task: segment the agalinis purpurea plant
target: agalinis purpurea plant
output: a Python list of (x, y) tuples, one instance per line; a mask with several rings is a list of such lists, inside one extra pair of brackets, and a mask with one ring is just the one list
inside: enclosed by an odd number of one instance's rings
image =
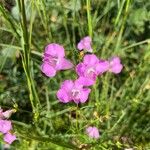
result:
[[(91, 89), (88, 87), (95, 84), (97, 77), (101, 75), (106, 72), (111, 72), (115, 74), (116, 74), (120, 73), (123, 67), (123, 66), (119, 57), (115, 56), (107, 60), (104, 60), (99, 58), (94, 54), (92, 54), (93, 51), (91, 44), (92, 40), (89, 36), (85, 36), (78, 44), (77, 47), (80, 51), (83, 50), (87, 52), (92, 53), (90, 54), (86, 54), (83, 59), (83, 61), (76, 65), (75, 70), (78, 76), (78, 78), (74, 81), (70, 79), (69, 80), (65, 80), (61, 85), (60, 89), (58, 90), (56, 95), (57, 95), (58, 100), (63, 103), (74, 102), (77, 104), (80, 103), (85, 103), (88, 99)], [(65, 58), (65, 54), (63, 46), (60, 45), (55, 43), (52, 43), (47, 45), (45, 49), (43, 58), (43, 62), (41, 66), (41, 71), (48, 77), (54, 77), (59, 70), (65, 70), (73, 68), (75, 66), (69, 60)], [(99, 137), (99, 133), (97, 128), (95, 127), (90, 127), (88, 128), (87, 128), (86, 132), (90, 137), (97, 138)]]

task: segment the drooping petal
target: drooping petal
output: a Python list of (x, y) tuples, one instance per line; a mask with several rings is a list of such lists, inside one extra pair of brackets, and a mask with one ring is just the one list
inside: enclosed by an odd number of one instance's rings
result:
[(109, 71), (115, 73), (116, 74), (120, 73), (123, 67), (123, 65), (121, 64), (115, 64), (117, 65), (113, 65), (110, 69)]
[(9, 144), (10, 144), (14, 141), (16, 140), (16, 136), (10, 133), (6, 133), (4, 136), (4, 141), (8, 143)]
[(70, 101), (71, 101), (71, 99), (67, 92), (63, 89), (59, 89), (57, 93), (57, 98), (58, 98), (60, 102), (67, 103)]
[(121, 61), (119, 57), (114, 57), (110, 60), (109, 64), (110, 63), (109, 71), (115, 73), (116, 74), (120, 73), (123, 67), (123, 64), (122, 66)]
[(93, 80), (89, 78), (80, 76), (76, 81), (77, 82), (82, 85), (85, 86), (90, 86), (95, 84), (95, 80)]
[(48, 62), (44, 62), (41, 66), (41, 70), (46, 76), (50, 77), (54, 77), (56, 75), (56, 71)]
[(43, 52), (47, 55), (50, 55), (56, 57), (64, 57), (65, 55), (64, 49), (63, 46), (60, 45), (55, 43), (50, 43), (52, 44), (48, 44), (45, 49), (45, 52)]
[(11, 121), (5, 120), (0, 120), (0, 132), (4, 133), (4, 134), (11, 130), (12, 128)]
[(85, 103), (86, 102), (91, 91), (91, 89), (87, 88), (85, 88), (81, 91), (80, 96), (80, 101), (81, 103)]
[(91, 65), (92, 66), (99, 62), (99, 60), (96, 55), (92, 54), (88, 54), (84, 56), (83, 63), (89, 66)]
[(64, 70), (73, 68), (73, 64), (68, 60), (65, 58), (61, 58), (60, 63), (61, 65), (60, 70)]
[(61, 89), (63, 89), (67, 91), (71, 91), (74, 85), (74, 82), (71, 80), (65, 80), (61, 85)]

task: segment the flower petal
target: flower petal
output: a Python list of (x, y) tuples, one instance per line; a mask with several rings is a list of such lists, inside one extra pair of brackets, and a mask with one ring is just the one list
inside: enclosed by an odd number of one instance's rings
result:
[(87, 88), (86, 88), (81, 91), (80, 100), (81, 103), (85, 103), (86, 102), (91, 91), (91, 89)]
[(120, 73), (123, 67), (123, 65), (121, 64), (117, 64), (113, 66), (112, 66), (109, 71), (115, 73), (116, 74)]
[(120, 73), (123, 67), (123, 64), (122, 66), (121, 61), (119, 57), (113, 57), (110, 61), (110, 67), (109, 71), (112, 72), (116, 74)]
[(4, 119), (8, 119), (14, 112), (15, 114), (15, 110), (13, 109), (9, 110), (8, 110), (2, 113), (2, 114), (4, 118)]
[(73, 64), (68, 60), (66, 58), (62, 58), (60, 63), (61, 65), (60, 70), (64, 70), (73, 68)]
[(86, 69), (85, 65), (83, 63), (79, 63), (76, 67), (76, 71), (79, 76), (84, 76), (84, 73)]
[(75, 81), (79, 83), (77, 84), (80, 84), (84, 86), (89, 86), (94, 85), (95, 82), (96, 81), (86, 77), (81, 77), (81, 76)]
[(90, 37), (88, 36), (87, 36), (82, 39), (80, 41), (77, 46), (78, 49), (81, 50), (85, 49), (86, 51), (91, 52), (92, 52), (91, 41), (92, 41)]
[(100, 137), (98, 129), (95, 127), (91, 127), (91, 126), (87, 128), (86, 129), (86, 133), (87, 133), (89, 137), (97, 139)]
[(116, 64), (120, 64), (121, 62), (120, 58), (116, 56), (114, 58), (113, 56), (110, 60), (110, 64), (113, 64), (111, 65)]
[(77, 45), (77, 47), (80, 51), (81, 50), (83, 49), (83, 45), (80, 41)]
[(64, 57), (65, 55), (64, 49), (63, 46), (60, 45), (55, 43), (50, 43), (52, 44), (48, 44), (45, 49), (45, 52), (43, 52), (47, 55), (50, 55), (56, 57)]
[(58, 98), (60, 102), (67, 103), (72, 100), (71, 99), (70, 97), (64, 89), (59, 89), (57, 93), (57, 98)]
[(74, 82), (71, 80), (65, 80), (61, 85), (61, 89), (63, 89), (67, 91), (73, 90), (72, 89), (74, 85)]
[(89, 66), (91, 65), (92, 66), (99, 62), (99, 60), (96, 55), (92, 54), (88, 54), (84, 56), (83, 63)]
[(91, 43), (92, 41), (91, 37), (89, 36), (87, 36), (83, 38), (84, 42), (86, 42)]
[(4, 133), (4, 134), (11, 130), (12, 128), (11, 121), (5, 120), (0, 120), (0, 132)]
[(109, 71), (109, 62), (104, 60), (100, 60), (98, 64), (97, 63), (95, 67), (97, 74), (101, 74), (107, 71), (108, 69)]
[(4, 136), (4, 141), (8, 143), (9, 144), (10, 144), (14, 141), (16, 140), (16, 136), (10, 133), (6, 133)]
[(56, 75), (56, 71), (53, 67), (48, 64), (50, 63), (44, 62), (41, 66), (41, 70), (46, 76), (50, 77), (54, 77)]

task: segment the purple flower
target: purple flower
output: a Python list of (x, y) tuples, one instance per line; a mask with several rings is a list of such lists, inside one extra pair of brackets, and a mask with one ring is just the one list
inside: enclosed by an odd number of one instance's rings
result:
[(60, 102), (67, 103), (73, 100), (74, 102), (78, 104), (79, 103), (85, 103), (87, 101), (89, 94), (91, 90), (88, 88), (83, 88), (83, 85), (80, 84), (76, 81), (69, 80), (65, 80), (62, 84), (60, 89), (58, 90), (57, 94), (57, 98), (58, 98)]
[(86, 133), (87, 133), (89, 137), (97, 139), (100, 137), (98, 129), (95, 127), (90, 126), (86, 128)]
[(77, 46), (77, 47), (79, 50), (83, 50), (83, 49), (89, 52), (92, 52), (93, 51), (91, 45), (91, 41), (92, 41), (90, 37), (88, 36), (87, 36), (82, 39), (80, 41)]
[(112, 72), (116, 74), (120, 73), (123, 67), (123, 64), (122, 66), (121, 61), (119, 57), (114, 57), (110, 59), (109, 62), (109, 72)]
[(5, 120), (0, 120), (0, 132), (4, 134), (8, 132), (12, 129), (11, 121)]
[(69, 69), (73, 67), (73, 65), (70, 61), (65, 58), (65, 54), (64, 49), (61, 45), (54, 43), (50, 43), (52, 44), (47, 45), (45, 49), (43, 60), (43, 62), (41, 66), (41, 70), (46, 76), (51, 77), (55, 76), (57, 71), (60, 70), (64, 70)]
[(103, 73), (108, 70), (109, 66), (109, 62), (108, 61), (100, 60), (98, 59), (96, 55), (92, 54), (88, 54), (84, 56), (83, 62), (78, 64), (76, 67), (76, 71), (79, 76), (78, 81), (81, 84), (85, 86), (89, 86), (94, 84), (97, 76)]
[(12, 114), (13, 113), (16, 111), (14, 109), (8, 110), (4, 112), (2, 111), (4, 110), (0, 109), (0, 119), (8, 119)]
[(4, 136), (4, 141), (8, 143), (9, 144), (10, 144), (14, 141), (16, 140), (16, 136), (10, 133), (6, 133)]

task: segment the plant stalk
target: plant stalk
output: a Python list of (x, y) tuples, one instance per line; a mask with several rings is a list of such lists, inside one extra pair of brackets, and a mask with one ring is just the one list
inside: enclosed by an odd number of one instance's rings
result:
[(35, 83), (33, 77), (31, 73), (31, 69), (32, 67), (30, 58), (31, 54), (30, 46), (29, 41), (29, 37), (27, 23), (26, 18), (25, 5), (23, 0), (18, 0), (18, 5), (21, 17), (21, 21), (20, 21), (21, 23), (22, 35), (21, 39), (22, 37), (22, 50), (23, 48), (22, 60), (23, 68), (26, 76), (28, 89), (29, 89), (29, 97), (32, 108), (32, 109), (34, 116), (34, 121), (36, 122), (38, 120), (39, 112), (40, 103), (36, 88), (35, 87)]

